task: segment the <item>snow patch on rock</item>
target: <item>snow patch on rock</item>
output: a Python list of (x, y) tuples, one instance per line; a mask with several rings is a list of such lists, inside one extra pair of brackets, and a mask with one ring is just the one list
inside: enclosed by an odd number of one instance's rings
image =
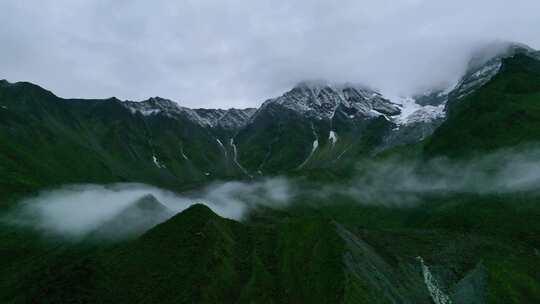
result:
[(445, 109), (445, 103), (438, 106), (427, 105), (423, 106), (419, 104), (411, 97), (405, 98), (400, 98), (395, 101), (396, 104), (400, 105), (401, 113), (397, 116), (392, 119), (398, 125), (407, 125), (415, 123), (428, 123), (438, 119), (444, 118), (446, 114)]
[(167, 167), (166, 166), (160, 163), (157, 157), (155, 156), (157, 155), (153, 155), (153, 162), (157, 168), (163, 169)]
[(184, 152), (183, 146), (182, 148), (181, 146), (180, 153), (181, 151), (181, 155), (185, 160), (189, 160), (189, 159)]

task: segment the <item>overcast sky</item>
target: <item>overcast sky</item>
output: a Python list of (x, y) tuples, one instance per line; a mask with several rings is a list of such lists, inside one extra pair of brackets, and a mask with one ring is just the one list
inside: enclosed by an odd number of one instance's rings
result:
[(0, 77), (13, 82), (23, 80), (37, 83), (63, 97), (101, 98), (115, 96), (121, 99), (142, 100), (154, 95), (169, 98), (189, 107), (236, 107), (257, 106), (266, 99), (280, 94), (301, 80), (324, 79), (336, 82), (364, 83), (391, 95), (407, 94), (434, 86), (443, 86), (451, 82), (462, 73), (469, 54), (476, 45), (495, 39), (518, 41), (540, 49), (540, 0), (445, 0), (330, 0), (326, 1), (304, 0), (177, 0), (173, 1), (123, 0), (0, 0)]

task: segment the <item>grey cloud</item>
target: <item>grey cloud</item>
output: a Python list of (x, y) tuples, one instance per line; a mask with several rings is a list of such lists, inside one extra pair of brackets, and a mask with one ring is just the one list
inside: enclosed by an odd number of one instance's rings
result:
[(371, 160), (358, 163), (355, 178), (343, 185), (327, 185), (318, 192), (317, 196), (326, 200), (338, 194), (348, 196), (363, 204), (380, 204), (388, 206), (413, 206), (427, 198), (443, 198), (455, 195), (502, 195), (514, 193), (520, 193), (538, 197), (540, 193), (540, 147), (536, 145), (527, 145), (502, 150), (476, 157), (472, 159), (455, 161), (445, 158), (436, 158), (424, 163), (396, 158), (375, 161)]
[(403, 0), (399, 1), (268, 1), (213, 0), (155, 1), (67, 1), (7, 0), (0, 3), (0, 44), (0, 78), (34, 81), (65, 97), (116, 97), (137, 100), (157, 95), (174, 99), (187, 106), (204, 107), (256, 106), (267, 98), (278, 94), (300, 81), (308, 79), (327, 79), (331, 81), (363, 83), (378, 88), (391, 95), (406, 94), (432, 87), (447, 85), (462, 73), (468, 56), (479, 44), (496, 39), (518, 41), (539, 48), (540, 1), (526, 0), (510, 4), (505, 0), (455, 1)]

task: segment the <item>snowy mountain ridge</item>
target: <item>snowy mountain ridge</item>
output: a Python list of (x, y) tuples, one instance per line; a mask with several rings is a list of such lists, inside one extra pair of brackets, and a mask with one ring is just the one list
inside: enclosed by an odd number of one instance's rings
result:
[[(444, 117), (444, 103), (433, 105), (424, 105), (417, 103), (414, 97), (387, 98), (377, 91), (363, 87), (348, 85), (337, 86), (325, 84), (321, 85), (303, 82), (288, 92), (279, 97), (267, 100), (258, 111), (262, 111), (271, 106), (277, 106), (304, 116), (318, 120), (331, 120), (339, 110), (349, 119), (370, 118), (382, 116), (398, 125), (404, 125), (419, 122), (427, 122)], [(448, 93), (438, 92), (439, 97), (446, 99)]]
[(383, 98), (381, 94), (373, 90), (349, 85), (336, 86), (318, 83), (302, 82), (281, 96), (276, 98), (270, 99), (263, 103), (259, 111), (263, 111), (271, 106), (275, 106), (318, 120), (325, 120), (332, 119), (338, 110), (345, 110), (352, 119), (355, 115), (371, 117), (374, 115), (396, 115), (400, 113), (399, 107), (387, 99)]
[(221, 109), (193, 109), (181, 106), (170, 100), (159, 97), (154, 97), (147, 100), (138, 102), (130, 101), (124, 101), (123, 105), (127, 107), (133, 114), (139, 113), (144, 116), (148, 116), (160, 114), (168, 116), (173, 118), (178, 116), (186, 118), (190, 121), (199, 125), (199, 126), (212, 128), (235, 129), (239, 128), (245, 125), (251, 116), (257, 110), (252, 108), (242, 109), (237, 109), (233, 108), (225, 110)]
[(307, 81), (299, 83), (289, 91), (278, 97), (266, 100), (258, 109), (251, 108), (243, 109), (193, 109), (181, 106), (170, 100), (156, 97), (140, 102), (126, 101), (122, 103), (133, 113), (138, 112), (146, 116), (161, 114), (173, 117), (178, 116), (186, 118), (202, 127), (217, 128), (228, 130), (237, 130), (253, 122), (259, 114), (265, 111), (290, 111), (300, 116), (320, 121), (333, 119), (338, 112), (349, 119), (368, 119), (382, 116), (399, 127), (420, 123), (427, 124), (442, 120), (445, 117), (449, 100), (453, 102), (460, 100), (485, 84), (498, 73), (502, 65), (502, 59), (513, 55), (518, 52), (524, 52), (538, 57), (531, 48), (518, 44), (506, 43), (487, 49), (499, 49), (496, 53), (485, 54), (486, 49), (481, 49), (471, 56), (466, 73), (457, 81), (445, 89), (428, 91), (414, 96), (392, 97), (385, 96), (376, 90), (360, 85), (348, 84), (338, 84), (322, 81)]

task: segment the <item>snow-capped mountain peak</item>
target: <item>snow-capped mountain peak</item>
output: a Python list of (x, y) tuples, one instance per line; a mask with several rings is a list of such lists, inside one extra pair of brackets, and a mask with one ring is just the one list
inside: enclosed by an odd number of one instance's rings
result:
[(259, 109), (192, 109), (183, 107), (172, 101), (158, 97), (151, 98), (141, 102), (124, 102), (122, 103), (134, 113), (140, 113), (145, 116), (164, 115), (171, 117), (183, 117), (194, 123), (206, 128), (217, 128), (227, 130), (238, 130), (253, 122), (262, 114), (263, 120), (276, 119), (286, 113), (318, 121), (331, 121), (335, 118), (349, 120), (355, 123), (364, 119), (383, 117), (388, 121), (396, 125), (394, 129), (399, 130), (401, 126), (410, 126), (415, 127), (419, 124), (425, 124), (436, 125), (444, 120), (449, 104), (456, 102), (480, 88), (497, 74), (501, 68), (503, 59), (519, 52), (533, 53), (532, 49), (522, 45), (508, 44), (488, 54), (480, 50), (472, 58), (464, 75), (452, 82), (445, 88), (436, 88), (413, 96), (397, 97), (389, 97), (382, 94), (378, 91), (365, 86), (347, 83), (342, 85), (325, 81), (305, 81), (298, 84), (289, 91), (278, 97), (267, 100)]
[(347, 109), (347, 112), (353, 115), (373, 116), (374, 115), (397, 115), (401, 112), (398, 106), (385, 98), (379, 93), (375, 91), (361, 87), (349, 85), (335, 85), (316, 83), (303, 82), (298, 85), (280, 97), (268, 100), (264, 103), (260, 110), (261, 111), (271, 106), (278, 106), (294, 112), (301, 115), (320, 120), (327, 120), (333, 118), (336, 112), (340, 109)]

